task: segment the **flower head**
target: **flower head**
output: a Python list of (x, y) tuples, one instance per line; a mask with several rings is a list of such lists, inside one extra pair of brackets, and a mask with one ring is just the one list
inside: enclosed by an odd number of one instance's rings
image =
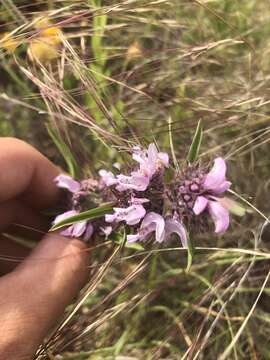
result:
[(63, 34), (60, 28), (55, 25), (52, 25), (47, 17), (42, 17), (34, 20), (34, 25), (38, 32), (34, 38), (30, 40), (29, 46), (27, 50), (27, 53), (31, 61), (43, 64), (49, 63), (59, 57), (59, 49), (62, 42)]

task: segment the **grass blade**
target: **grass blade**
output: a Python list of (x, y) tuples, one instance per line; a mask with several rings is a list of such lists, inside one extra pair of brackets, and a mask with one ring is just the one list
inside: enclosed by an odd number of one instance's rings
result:
[(201, 120), (199, 120), (196, 130), (195, 134), (192, 141), (191, 147), (190, 147), (187, 159), (189, 163), (192, 163), (197, 160), (201, 143), (202, 141), (203, 131), (202, 127)]
[(103, 216), (106, 214), (110, 213), (113, 209), (114, 203), (107, 203), (95, 208), (91, 209), (80, 213), (80, 214), (72, 216), (52, 226), (51, 230), (49, 231), (54, 231), (64, 227), (67, 226), (71, 225), (78, 222), (86, 220), (92, 220)]
[(49, 134), (54, 143), (63, 157), (67, 165), (69, 174), (73, 177), (76, 177), (78, 168), (77, 163), (70, 150), (68, 146), (62, 141), (60, 137), (50, 124), (47, 124), (46, 127)]

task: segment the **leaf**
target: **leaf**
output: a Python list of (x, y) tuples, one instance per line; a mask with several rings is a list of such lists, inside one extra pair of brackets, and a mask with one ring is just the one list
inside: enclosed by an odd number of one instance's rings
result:
[(73, 177), (76, 177), (78, 168), (77, 163), (70, 150), (68, 146), (64, 143), (55, 129), (49, 124), (47, 124), (46, 127), (48, 132), (54, 143), (63, 157), (67, 165), (69, 174)]
[(194, 254), (194, 248), (191, 240), (190, 239), (189, 235), (187, 233), (187, 248), (188, 256), (187, 263), (186, 272), (190, 272), (189, 271), (192, 265)]
[(95, 208), (91, 209), (80, 213), (80, 214), (72, 216), (57, 223), (57, 224), (53, 225), (50, 231), (54, 231), (66, 226), (68, 226), (81, 221), (87, 220), (91, 220), (102, 217), (106, 214), (110, 213), (113, 209), (114, 205), (114, 203), (107, 203)]
[(187, 159), (190, 163), (196, 161), (199, 153), (200, 147), (202, 141), (203, 131), (202, 127), (201, 120), (199, 120), (196, 130), (195, 134), (192, 141), (191, 147), (190, 147)]

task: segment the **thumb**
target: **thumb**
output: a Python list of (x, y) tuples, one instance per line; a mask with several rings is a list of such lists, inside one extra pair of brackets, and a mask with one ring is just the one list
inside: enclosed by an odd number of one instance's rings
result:
[(36, 350), (51, 327), (64, 310), (66, 305), (70, 303), (75, 295), (83, 285), (86, 280), (89, 254), (84, 243), (79, 240), (65, 238), (56, 234), (52, 234), (45, 237), (26, 260), (11, 273), (1, 278), (0, 283), (0, 323), (2, 324), (0, 330), (0, 352), (4, 359), (30, 359), (34, 354)]

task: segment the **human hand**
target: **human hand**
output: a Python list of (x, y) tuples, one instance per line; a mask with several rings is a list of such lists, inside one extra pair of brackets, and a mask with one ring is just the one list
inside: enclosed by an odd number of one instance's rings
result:
[[(20, 360), (25, 359), (30, 360), (49, 330), (64, 310), (65, 306), (70, 303), (86, 279), (89, 254), (84, 243), (79, 240), (65, 238), (56, 234), (46, 235), (29, 255), (27, 250), (22, 246), (14, 242), (4, 234), (10, 232), (14, 223), (27, 227), (40, 228), (46, 228), (46, 222), (40, 211), (54, 205), (59, 197), (59, 189), (53, 184), (53, 179), (59, 174), (60, 170), (35, 149), (20, 140), (9, 138), (0, 138), (0, 260), (0, 270), (3, 275), (0, 280), (0, 360)], [(17, 266), (16, 262), (7, 261), (4, 257), (25, 259)]]

